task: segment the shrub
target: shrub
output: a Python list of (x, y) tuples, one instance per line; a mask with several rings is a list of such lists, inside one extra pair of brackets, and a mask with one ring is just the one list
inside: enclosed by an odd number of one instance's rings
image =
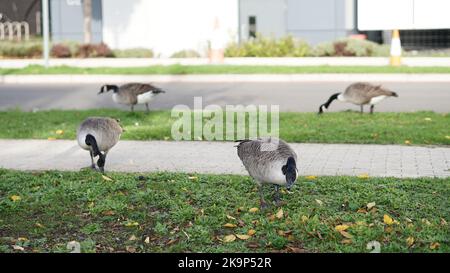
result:
[(196, 51), (194, 50), (182, 50), (177, 52), (176, 52), (171, 55), (171, 58), (198, 58), (202, 56)]
[(114, 57), (113, 53), (109, 47), (105, 44), (103, 43), (99, 43), (101, 44), (83, 44), (78, 47), (78, 51), (76, 55), (79, 57), (83, 58), (104, 57)]
[(300, 57), (307, 56), (310, 52), (310, 46), (306, 42), (296, 39), (291, 36), (287, 36), (279, 39), (265, 37), (258, 35), (256, 38), (245, 41), (239, 44), (235, 43), (230, 43), (225, 49), (225, 56), (228, 57)]
[(380, 45), (374, 42), (366, 40), (348, 38), (344, 38), (331, 42), (327, 42), (321, 43), (315, 46), (312, 51), (312, 56), (355, 56), (359, 57), (380, 56), (389, 56), (389, 45)]
[(68, 58), (72, 56), (72, 54), (69, 47), (67, 45), (63, 44), (56, 44), (52, 46), (50, 54), (52, 57), (59, 58)]
[(151, 49), (139, 48), (132, 48), (134, 49), (115, 50), (114, 49), (113, 54), (115, 57), (122, 58), (150, 58), (154, 57), (154, 53)]
[(42, 56), (42, 45), (40, 41), (0, 41), (0, 57), (5, 58), (37, 58)]

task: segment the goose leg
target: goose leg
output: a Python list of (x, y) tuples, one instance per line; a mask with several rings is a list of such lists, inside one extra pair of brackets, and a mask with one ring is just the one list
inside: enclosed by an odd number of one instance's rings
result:
[(106, 162), (106, 158), (108, 151), (106, 151), (102, 154), (100, 154), (100, 157), (98, 161), (97, 160), (97, 164), (99, 167), (99, 171), (103, 174), (105, 173), (104, 168)]
[(363, 114), (363, 105), (361, 105), (360, 108), (360, 113)]
[(145, 103), (146, 107), (146, 113), (148, 114), (150, 112), (149, 108), (148, 103)]
[(131, 105), (131, 112), (134, 112), (134, 105)]
[(371, 105), (370, 110), (370, 114), (373, 114), (374, 109), (374, 105)]
[(261, 210), (265, 210), (263, 209), (267, 208), (267, 204), (265, 200), (264, 201), (263, 192), (262, 183), (259, 183), (258, 187), (259, 191), (260, 199), (260, 206)]
[(277, 185), (275, 185), (275, 191), (274, 200), (276, 205), (279, 206), (281, 205), (280, 193), (279, 192), (279, 186)]

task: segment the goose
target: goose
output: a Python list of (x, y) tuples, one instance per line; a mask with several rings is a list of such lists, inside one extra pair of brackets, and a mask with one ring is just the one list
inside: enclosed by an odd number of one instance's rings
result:
[(77, 131), (77, 139), (78, 143), (81, 148), (90, 152), (91, 160), (91, 168), (96, 169), (94, 161), (94, 157), (99, 156), (97, 163), (100, 171), (104, 174), (104, 167), (107, 153), (118, 141), (124, 130), (120, 127), (119, 120), (106, 117), (89, 117), (81, 123)]
[(279, 188), (281, 186), (286, 186), (289, 191), (298, 177), (298, 170), (296, 164), (297, 156), (293, 149), (283, 140), (273, 137), (261, 137), (253, 140), (238, 140), (237, 151), (238, 155), (249, 174), (255, 181), (258, 185), (260, 198), (260, 205), (261, 209), (268, 207), (263, 197), (262, 186), (265, 184), (271, 184), (275, 185), (275, 193), (274, 200), (276, 205), (280, 205)]
[(111, 90), (114, 92), (112, 97), (114, 102), (119, 104), (123, 104), (131, 106), (131, 111), (134, 112), (134, 105), (139, 104), (145, 104), (147, 113), (149, 113), (149, 108), (148, 104), (153, 98), (157, 94), (166, 92), (150, 84), (138, 83), (128, 83), (120, 86), (114, 85), (103, 85), (100, 90), (98, 94), (106, 93)]
[(336, 93), (331, 96), (326, 103), (322, 104), (319, 108), (318, 114), (323, 113), (325, 109), (328, 109), (329, 105), (336, 99), (343, 102), (349, 102), (360, 106), (360, 112), (363, 113), (363, 106), (369, 103), (370, 107), (370, 113), (373, 114), (374, 106), (381, 101), (388, 97), (398, 97), (397, 93), (391, 91), (378, 85), (374, 85), (369, 83), (360, 82), (354, 83), (348, 86), (343, 93)]

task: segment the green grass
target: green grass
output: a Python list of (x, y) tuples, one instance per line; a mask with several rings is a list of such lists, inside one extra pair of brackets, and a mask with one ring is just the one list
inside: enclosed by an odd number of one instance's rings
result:
[[(280, 114), (280, 137), (289, 142), (320, 143), (403, 144), (408, 141), (413, 145), (450, 145), (450, 115), (430, 112), (400, 113), (376, 113), (372, 115), (367, 114), (361, 115), (355, 112), (329, 112), (319, 116), (314, 113), (301, 113), (288, 112)], [(153, 111), (148, 115), (143, 112), (135, 112), (107, 109), (71, 111), (58, 110), (31, 112), (25, 112), (14, 110), (0, 112), (0, 138), (37, 139), (55, 138), (60, 139), (75, 139), (77, 126), (88, 116), (107, 116), (120, 118), (122, 126), (126, 130), (121, 139), (126, 140), (171, 140), (171, 126), (176, 119), (171, 117), (169, 111)], [(64, 134), (60, 135), (56, 134), (56, 130), (63, 130)]]
[(173, 65), (165, 66), (159, 65), (144, 67), (130, 67), (114, 68), (110, 67), (88, 68), (82, 68), (63, 66), (45, 68), (38, 65), (32, 65), (25, 68), (16, 69), (10, 68), (4, 68), (0, 69), (0, 75), (18, 75), (55, 74), (100, 74), (143, 75), (170, 74), (182, 75), (183, 74), (293, 74), (316, 73), (450, 73), (450, 67), (408, 67), (404, 66), (400, 67), (383, 66), (379, 67), (367, 66), (257, 66), (235, 65), (194, 65), (190, 66), (184, 65)]
[[(450, 252), (450, 230), (448, 224), (450, 220), (450, 180), (433, 178), (411, 179), (339, 177), (319, 177), (315, 179), (299, 178), (291, 193), (281, 194), (285, 202), (282, 218), (274, 217), (280, 209), (273, 205), (263, 212), (250, 212), (249, 208), (258, 207), (258, 194), (254, 183), (246, 176), (185, 174), (179, 173), (157, 173), (145, 174), (139, 179), (137, 174), (111, 173), (107, 174), (113, 181), (106, 180), (98, 173), (90, 171), (72, 172), (23, 172), (0, 169), (0, 252), (22, 252), (12, 249), (12, 245), (21, 246), (27, 252), (67, 252), (66, 243), (74, 240), (80, 242), (82, 252), (237, 252), (303, 251), (310, 252), (366, 252), (367, 243), (374, 240), (380, 242), (382, 252)], [(246, 234), (251, 228), (257, 232), (250, 238), (227, 243), (221, 241), (229, 234)], [(352, 241), (344, 241), (344, 237), (335, 230), (336, 225), (347, 224)], [(385, 214), (393, 218), (394, 224), (388, 225), (382, 220)], [(265, 187), (266, 199), (271, 198), (273, 188)], [(407, 237), (414, 237), (414, 244), (408, 248)], [(367, 210), (366, 205), (371, 202), (377, 203), (373, 209)], [(227, 223), (236, 224), (235, 228), (222, 227)], [(439, 248), (429, 249), (432, 243), (439, 243)], [(11, 196), (21, 197), (14, 202)]]

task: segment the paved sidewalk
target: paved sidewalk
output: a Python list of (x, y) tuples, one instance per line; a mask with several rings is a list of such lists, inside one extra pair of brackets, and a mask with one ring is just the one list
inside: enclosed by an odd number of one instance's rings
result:
[[(426, 147), (383, 145), (308, 144), (292, 144), (299, 157), (298, 167), (301, 175), (357, 175), (366, 174), (372, 176), (413, 177), (435, 176), (440, 177), (450, 177), (450, 148), (444, 147)], [(109, 152), (106, 164), (106, 171), (143, 172), (161, 171), (210, 173), (221, 174), (247, 174), (238, 157), (233, 142), (205, 142), (133, 141), (121, 141)], [(55, 141), (41, 140), (0, 140), (0, 168), (27, 170), (48, 170), (52, 169), (67, 170), (77, 170), (90, 164), (89, 152), (80, 149), (75, 140), (59, 140)]]
[[(293, 66), (316, 66), (320, 65), (339, 66), (384, 66), (389, 65), (389, 57), (296, 57), (246, 57), (242, 58), (236, 57), (231, 58), (225, 58), (223, 64), (230, 65), (270, 65)], [(157, 65), (172, 65), (176, 64), (185, 65), (205, 65), (210, 63), (209, 58), (93, 58), (79, 59), (72, 58), (68, 59), (50, 59), (49, 66), (59, 66), (64, 65), (78, 67), (139, 67)], [(450, 66), (450, 57), (402, 57), (402, 64), (408, 66), (419, 66), (423, 67), (438, 66), (446, 67)], [(0, 61), (0, 68), (22, 68), (31, 65), (44, 65), (43, 59), (4, 59)]]

